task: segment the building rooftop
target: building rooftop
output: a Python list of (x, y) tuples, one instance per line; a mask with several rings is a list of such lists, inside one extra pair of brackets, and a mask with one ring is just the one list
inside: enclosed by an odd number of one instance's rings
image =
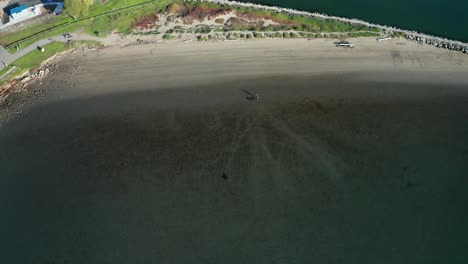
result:
[(10, 9), (10, 15), (16, 14), (20, 13), (26, 9), (27, 7), (26, 5), (23, 5)]

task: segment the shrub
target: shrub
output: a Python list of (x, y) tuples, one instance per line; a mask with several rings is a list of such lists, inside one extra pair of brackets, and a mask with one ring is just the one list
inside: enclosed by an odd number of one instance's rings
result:
[(265, 38), (264, 34), (262, 33), (255, 32), (253, 35), (255, 38)]
[(162, 38), (166, 40), (171, 40), (175, 39), (175, 36), (171, 35), (166, 35), (168, 34), (164, 35), (163, 36)]
[(300, 38), (302, 37), (298, 34), (294, 32), (291, 32), (290, 35), (291, 38)]

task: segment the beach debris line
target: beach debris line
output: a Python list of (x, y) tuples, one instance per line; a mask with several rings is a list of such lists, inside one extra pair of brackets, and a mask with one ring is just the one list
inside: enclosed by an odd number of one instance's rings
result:
[(338, 47), (353, 48), (354, 46), (354, 44), (353, 44), (348, 41), (343, 40), (341, 41), (333, 43)]
[(380, 42), (383, 41), (390, 40), (393, 38), (391, 37), (382, 37), (375, 39)]

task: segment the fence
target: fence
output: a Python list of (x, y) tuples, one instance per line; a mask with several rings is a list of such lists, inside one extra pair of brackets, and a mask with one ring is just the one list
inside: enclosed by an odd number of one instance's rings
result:
[(24, 29), (28, 28), (32, 26), (37, 23), (41, 23), (42, 22), (47, 21), (53, 18), (55, 16), (52, 14), (48, 14), (46, 15), (27, 20), (23, 22), (20, 22), (16, 24), (9, 26), (1, 28), (0, 27), (0, 32), (5, 33), (11, 33)]
[[(38, 32), (29, 36), (5, 45), (5, 48), (9, 48), (17, 46), (26, 41), (40, 37), (40, 36), (63, 27), (76, 23), (96, 18), (109, 15), (112, 14), (117, 14), (127, 10), (139, 7), (142, 7), (146, 5), (151, 4), (158, 0), (152, 0), (147, 2), (146, 2), (114, 10), (105, 13), (92, 16), (70, 22), (63, 23), (59, 25), (51, 27), (47, 29)], [(31, 25), (29, 27), (33, 25), (31, 23)]]

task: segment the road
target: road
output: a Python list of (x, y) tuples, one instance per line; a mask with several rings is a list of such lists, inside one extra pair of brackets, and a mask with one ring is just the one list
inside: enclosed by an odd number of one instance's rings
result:
[(2, 70), (5, 66), (10, 64), (16, 60), (24, 56), (30, 52), (34, 50), (39, 46), (43, 46), (54, 42), (64, 42), (68, 41), (62, 36), (56, 36), (49, 38), (40, 40), (22, 49), (17, 52), (12, 54), (7, 51), (4, 47), (0, 46), (0, 58), (2, 62), (0, 66), (0, 70)]
[[(50, 37), (51, 38), (42, 39), (16, 52), (12, 54), (7, 51), (3, 46), (0, 46), (0, 70), (6, 67), (5, 66), (10, 64), (16, 60), (24, 56), (30, 52), (35, 50), (39, 46), (43, 46), (55, 42), (61, 42), (65, 43), (68, 40), (64, 38), (62, 34), (58, 36)], [(86, 34), (77, 32), (71, 36), (73, 40), (93, 40), (102, 41), (102, 39), (96, 37), (90, 36)]]

